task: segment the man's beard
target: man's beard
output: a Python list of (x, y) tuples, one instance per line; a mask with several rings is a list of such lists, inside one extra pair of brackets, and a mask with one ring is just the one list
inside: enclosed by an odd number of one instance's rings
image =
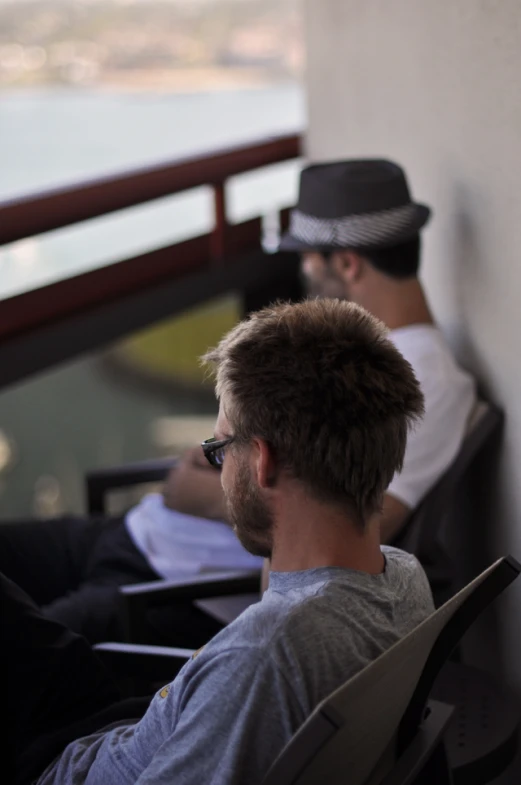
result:
[(273, 519), (271, 512), (261, 497), (259, 490), (253, 483), (247, 466), (243, 463), (238, 465), (235, 480), (232, 488), (225, 495), (225, 500), (227, 512), (227, 520), (231, 523), (238, 538), (242, 544), (250, 553), (267, 558), (271, 558), (272, 548), (272, 541)]
[(315, 298), (328, 298), (345, 300), (349, 299), (347, 288), (343, 280), (334, 272), (327, 270), (321, 278), (313, 278), (305, 274), (301, 274), (301, 282), (308, 297)]

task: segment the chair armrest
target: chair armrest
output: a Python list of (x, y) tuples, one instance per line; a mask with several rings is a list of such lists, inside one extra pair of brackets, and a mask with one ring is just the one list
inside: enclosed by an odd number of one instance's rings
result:
[(225, 626), (231, 623), (249, 607), (253, 604), (258, 603), (262, 597), (258, 591), (254, 593), (241, 594), (230, 596), (207, 598), (194, 601), (195, 606), (209, 616)]
[(155, 682), (167, 682), (172, 680), (193, 654), (193, 650), (168, 647), (104, 642), (93, 647), (96, 653), (110, 671), (119, 678), (128, 677)]
[(261, 571), (259, 570), (234, 571), (218, 571), (199, 574), (180, 579), (156, 581), (138, 584), (134, 584), (120, 587), (120, 594), (124, 597), (126, 602), (131, 602), (136, 598), (147, 602), (150, 607), (157, 607), (178, 600), (192, 600), (210, 597), (259, 592)]
[(147, 611), (151, 608), (159, 607), (182, 601), (192, 601), (198, 599), (219, 596), (253, 593), (260, 590), (260, 570), (237, 571), (204, 573), (180, 579), (122, 586), (119, 590), (126, 640), (130, 642), (141, 642), (147, 640)]
[(153, 459), (91, 471), (87, 474), (86, 479), (87, 510), (90, 515), (104, 514), (105, 510), (105, 498), (107, 491), (114, 489), (150, 482), (158, 482), (164, 480), (170, 471), (178, 462), (178, 457), (169, 457), (165, 458)]

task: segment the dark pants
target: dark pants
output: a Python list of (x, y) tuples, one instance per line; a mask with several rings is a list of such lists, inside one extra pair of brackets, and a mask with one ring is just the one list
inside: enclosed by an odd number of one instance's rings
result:
[[(25, 591), (42, 610), (45, 616), (61, 623), (88, 639), (91, 643), (121, 640), (123, 633), (120, 622), (118, 586), (123, 585), (158, 580), (159, 578), (130, 538), (123, 519), (87, 519), (66, 517), (59, 519), (40, 521), (35, 520), (0, 523), (0, 571)], [(168, 607), (151, 610), (149, 614), (150, 635), (146, 643), (199, 648), (223, 627), (187, 601), (181, 601)]]
[(118, 617), (118, 586), (155, 580), (159, 578), (132, 542), (122, 519), (86, 519), (66, 517), (59, 519), (40, 521), (19, 521), (12, 523), (0, 523), (0, 571), (19, 586), (40, 606), (47, 617), (60, 622), (86, 637), (91, 643), (122, 638)]
[(1, 698), (3, 715), (1, 773), (2, 782), (25, 785), (38, 777), (70, 741), (96, 731), (110, 723), (128, 718), (139, 719), (146, 710), (150, 699), (133, 699), (121, 702), (114, 683), (87, 641), (60, 624), (47, 618), (20, 588), (0, 574), (0, 672), (3, 683)]

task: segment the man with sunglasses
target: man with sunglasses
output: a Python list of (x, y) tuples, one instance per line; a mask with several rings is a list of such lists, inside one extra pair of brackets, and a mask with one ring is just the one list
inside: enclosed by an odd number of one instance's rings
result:
[(402, 465), (408, 432), (423, 414), (423, 396), (411, 367), (387, 338), (384, 326), (357, 305), (334, 299), (321, 299), (263, 309), (233, 329), (205, 359), (215, 368), (219, 412), (213, 438), (203, 444), (203, 452), (212, 467), (218, 467), (228, 518), (242, 544), (253, 554), (271, 559), (270, 586), (262, 598), (194, 655), (171, 684), (157, 692), (140, 721), (121, 719), (128, 708), (115, 704), (111, 683), (83, 639), (43, 616), (19, 590), (0, 575), (0, 628), (6, 636), (3, 651), (11, 685), (6, 713), (15, 742), (17, 785), (118, 785), (172, 783), (176, 785), (256, 785), (262, 782), (271, 764), (318, 703), (428, 616), (434, 608), (426, 576), (414, 556), (381, 545), (376, 518), (389, 482)]

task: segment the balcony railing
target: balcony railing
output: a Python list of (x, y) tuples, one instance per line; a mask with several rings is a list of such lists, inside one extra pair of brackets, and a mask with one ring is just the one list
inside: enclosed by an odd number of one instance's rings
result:
[[(230, 288), (244, 290), (260, 288), (284, 274), (275, 258), (268, 257), (261, 262), (261, 217), (232, 225), (226, 219), (225, 187), (227, 180), (233, 176), (300, 157), (299, 135), (286, 135), (254, 143), (88, 181), (0, 203), (0, 245), (52, 231), (201, 186), (211, 186), (214, 197), (214, 227), (210, 233), (160, 248), (9, 297), (1, 301), (0, 338), (0, 387), (126, 334)], [(288, 215), (285, 209), (281, 214), (281, 225), (285, 224)]]

